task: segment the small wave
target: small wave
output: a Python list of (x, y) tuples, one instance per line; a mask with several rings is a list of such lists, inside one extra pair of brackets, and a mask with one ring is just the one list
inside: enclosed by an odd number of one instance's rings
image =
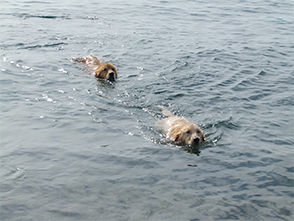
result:
[(67, 45), (67, 43), (61, 42), (60, 43), (46, 44), (42, 45), (36, 44), (38, 45), (27, 46), (21, 47), (18, 49), (28, 49), (41, 48), (45, 48), (56, 47), (62, 45)]
[(230, 119), (225, 120), (221, 120), (217, 122), (210, 125), (209, 124), (205, 126), (208, 127), (217, 127), (215, 128), (225, 127), (229, 129), (240, 129), (240, 125), (236, 124), (238, 123), (233, 122), (232, 117), (228, 118)]
[(25, 168), (17, 167), (12, 169), (4, 176), (7, 180), (21, 180), (25, 178), (26, 170)]
[(48, 19), (71, 19), (67, 16), (61, 16), (45, 15), (34, 15), (23, 13), (21, 14), (19, 14), (16, 16), (24, 19), (33, 18)]
[(77, 212), (65, 211), (64, 211), (57, 209), (52, 209), (48, 210), (50, 213), (53, 213), (58, 215), (62, 217), (73, 217), (77, 218), (78, 216), (80, 219), (81, 215), (81, 214)]
[(267, 93), (262, 91), (256, 91), (255, 94), (249, 97), (250, 100), (259, 100), (263, 98), (267, 97), (271, 95), (271, 93)]
[(280, 98), (279, 96), (279, 99), (275, 102), (273, 102), (272, 106), (294, 106), (294, 95), (289, 95), (291, 96), (287, 96)]
[(276, 138), (269, 139), (259, 138), (259, 140), (267, 143), (272, 143), (278, 146), (293, 146), (294, 144), (294, 142), (290, 140), (284, 140)]
[[(260, 84), (262, 84), (266, 86), (270, 86), (270, 83), (268, 83), (267, 79), (265, 80), (262, 78), (268, 78), (268, 74), (266, 71), (262, 70), (256, 73), (253, 72), (249, 70), (244, 70), (239, 73), (243, 75), (244, 76), (246, 76), (246, 78), (237, 83), (236, 85), (232, 87), (232, 90), (235, 91), (242, 91), (258, 87), (260, 87)], [(247, 77), (248, 75), (250, 77)]]

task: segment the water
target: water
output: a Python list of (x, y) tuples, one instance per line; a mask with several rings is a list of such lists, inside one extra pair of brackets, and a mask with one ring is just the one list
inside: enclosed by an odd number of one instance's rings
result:
[[(293, 1), (258, 0), (254, 1), (206, 1), (196, 0), (143, 2), (139, 1), (122, 2), (113, 0), (101, 1), (17, 1), (2, 1), (0, 18), (1, 30), (1, 168), (0, 172), (1, 220), (293, 220), (294, 169), (293, 154), (294, 57), (293, 34), (294, 30)], [(206, 135), (206, 141), (197, 153), (169, 142), (161, 136), (155, 124), (161, 115), (156, 105), (166, 106), (172, 112), (200, 125)], [(120, 79), (113, 85), (95, 79), (84, 72), (83, 67), (70, 61), (71, 57), (83, 56), (91, 53), (116, 65)]]

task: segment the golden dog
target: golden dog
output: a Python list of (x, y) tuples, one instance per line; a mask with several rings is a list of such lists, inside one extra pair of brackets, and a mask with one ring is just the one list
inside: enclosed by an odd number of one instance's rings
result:
[(95, 77), (109, 80), (110, 81), (115, 81), (117, 78), (117, 69), (113, 64), (109, 63), (101, 63), (101, 61), (96, 57), (91, 54), (88, 55), (88, 56), (80, 58), (72, 58), (73, 61), (83, 63), (89, 68), (89, 71), (95, 75)]
[(161, 107), (162, 112), (167, 118), (160, 120), (157, 124), (162, 130), (163, 134), (169, 139), (175, 142), (186, 145), (197, 146), (203, 141), (205, 141), (205, 136), (203, 132), (198, 125), (188, 122), (185, 118), (176, 116), (174, 115), (169, 111)]

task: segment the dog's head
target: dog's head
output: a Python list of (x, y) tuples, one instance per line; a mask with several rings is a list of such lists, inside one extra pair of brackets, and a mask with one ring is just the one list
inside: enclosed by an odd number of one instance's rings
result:
[(100, 65), (95, 69), (95, 75), (97, 78), (101, 78), (106, 79), (110, 81), (115, 81), (117, 77), (117, 70), (115, 66), (113, 64), (109, 63), (104, 63)]
[(181, 126), (175, 127), (170, 131), (170, 134), (172, 134), (175, 142), (179, 142), (180, 143), (194, 146), (198, 146), (201, 142), (205, 141), (205, 136), (202, 130), (195, 124), (189, 123), (191, 124), (186, 124)]

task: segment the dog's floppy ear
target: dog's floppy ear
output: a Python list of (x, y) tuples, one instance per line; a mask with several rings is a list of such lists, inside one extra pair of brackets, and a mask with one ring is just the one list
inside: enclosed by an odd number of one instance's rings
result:
[(171, 129), (169, 133), (169, 139), (170, 139), (176, 142), (180, 141), (182, 133), (182, 131), (181, 127), (175, 127)]
[(106, 73), (101, 74), (103, 73), (101, 72), (105, 69), (105, 65), (101, 64), (103, 65), (98, 66), (95, 70), (95, 77), (100, 78), (105, 78), (106, 77)]
[(95, 77), (97, 77), (98, 78), (101, 70), (99, 69), (102, 69), (98, 66), (95, 70), (94, 73), (95, 71)]
[(177, 142), (180, 136), (180, 134), (178, 134), (175, 136), (175, 140), (173, 141)]
[(203, 141), (205, 141), (205, 135), (203, 133), (202, 140)]

